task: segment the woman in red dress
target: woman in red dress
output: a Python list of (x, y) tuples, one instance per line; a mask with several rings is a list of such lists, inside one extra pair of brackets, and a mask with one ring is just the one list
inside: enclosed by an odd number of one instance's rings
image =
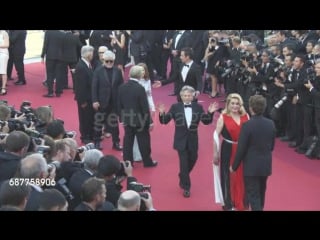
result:
[(243, 106), (243, 101), (240, 95), (235, 93), (233, 93), (228, 95), (225, 108), (222, 112), (218, 119), (216, 129), (214, 135), (222, 137), (221, 149), (219, 149), (219, 144), (215, 140), (213, 145), (214, 149), (214, 158), (213, 162), (216, 166), (220, 164), (221, 181), (221, 185), (224, 202), (223, 210), (245, 210), (248, 208), (245, 195), (243, 171), (243, 166), (241, 165), (234, 174), (230, 174), (229, 168), (233, 163), (237, 148), (237, 143), (240, 133), (241, 126), (244, 122), (248, 121), (249, 117)]

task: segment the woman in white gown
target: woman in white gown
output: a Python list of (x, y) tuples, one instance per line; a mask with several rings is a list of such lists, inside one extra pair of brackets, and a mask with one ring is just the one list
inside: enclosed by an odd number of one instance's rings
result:
[(2, 79), (2, 86), (0, 91), (0, 95), (6, 95), (7, 93), (6, 87), (7, 81), (7, 65), (9, 57), (9, 50), (8, 52), (9, 44), (9, 38), (8, 33), (4, 30), (0, 30), (0, 75)]

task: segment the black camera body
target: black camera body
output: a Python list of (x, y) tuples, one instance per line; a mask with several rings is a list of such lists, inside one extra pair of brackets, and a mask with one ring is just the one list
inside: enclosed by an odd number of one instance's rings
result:
[(7, 133), (0, 133), (0, 139), (2, 140), (10, 134)]
[(45, 154), (49, 152), (51, 148), (50, 147), (45, 145), (40, 145), (42, 146), (37, 146), (36, 151), (38, 153)]
[(127, 162), (120, 162), (120, 165), (121, 163), (120, 169), (116, 174), (117, 177), (126, 177), (127, 175), (125, 171), (125, 167), (128, 167), (129, 165), (129, 163)]
[(82, 153), (86, 151), (91, 149), (95, 149), (95, 147), (94, 143), (89, 143), (85, 145), (80, 147), (77, 149), (78, 153)]
[(142, 193), (146, 191), (151, 192), (151, 185), (145, 185), (141, 183), (135, 182), (130, 182), (129, 185), (129, 190), (131, 190), (135, 191), (139, 193)]
[(305, 80), (304, 78), (304, 84), (308, 83), (309, 80), (313, 85), (316, 77), (316, 73), (313, 67), (310, 67), (306, 69), (307, 76)]

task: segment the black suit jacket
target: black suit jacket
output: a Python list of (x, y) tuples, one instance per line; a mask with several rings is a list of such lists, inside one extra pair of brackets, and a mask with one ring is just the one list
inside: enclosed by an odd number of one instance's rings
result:
[(87, 103), (91, 104), (92, 98), (91, 91), (92, 93), (92, 86), (93, 72), (84, 61), (84, 60), (80, 59), (75, 69), (75, 100), (80, 104)]
[[(167, 80), (162, 81), (162, 85), (165, 85), (173, 81), (177, 82), (178, 88), (177, 86), (177, 91), (181, 90), (183, 86), (187, 85), (192, 86), (196, 91), (197, 89), (200, 93), (202, 89), (202, 76), (200, 67), (197, 63), (193, 62), (187, 74), (185, 81), (183, 81), (183, 78), (181, 73), (184, 66), (182, 62), (179, 67), (179, 71), (174, 72), (172, 76)], [(179, 92), (175, 93), (179, 95)]]
[(78, 49), (81, 49), (82, 45), (82, 44), (80, 41), (79, 36), (74, 35), (72, 32), (69, 32), (65, 33), (62, 43), (62, 53), (61, 60), (68, 63), (76, 63), (78, 60)]
[(46, 59), (55, 60), (60, 60), (62, 57), (62, 47), (63, 41), (65, 34), (64, 32), (57, 30), (47, 30), (45, 33), (43, 46), (41, 56), (41, 58), (45, 58), (43, 57), (46, 56)]
[(108, 75), (104, 66), (105, 65), (100, 65), (94, 72), (93, 76), (92, 95), (92, 102), (99, 102), (102, 109), (107, 108), (110, 102), (110, 98), (112, 95), (112, 102), (114, 110), (116, 110), (118, 105), (118, 90), (119, 86), (123, 83), (123, 79), (121, 71), (117, 67), (113, 67), (112, 79), (109, 79)]
[(168, 113), (161, 115), (159, 115), (159, 119), (161, 124), (165, 124), (169, 123), (172, 118), (175, 122), (175, 126), (174, 143), (173, 147), (177, 150), (185, 150), (188, 142), (189, 150), (198, 151), (198, 126), (200, 121), (206, 125), (212, 123), (213, 118), (213, 114), (208, 113), (208, 114), (205, 113), (202, 106), (196, 102), (192, 102), (192, 119), (191, 124), (188, 129), (187, 124), (185, 117), (184, 107), (184, 103), (180, 102), (172, 105)]
[(181, 51), (181, 50), (186, 47), (191, 47), (192, 42), (191, 41), (191, 35), (190, 31), (187, 30), (183, 32), (177, 44), (177, 46), (175, 46), (176, 44), (177, 35), (179, 35), (179, 32), (176, 32), (173, 37), (173, 41), (171, 46), (172, 48), (172, 50), (178, 50), (179, 56)]
[(26, 46), (25, 44), (27, 32), (26, 30), (10, 30), (9, 35), (9, 39), (10, 43), (9, 50), (13, 52), (11, 53), (18, 56), (20, 55), (24, 55), (26, 50)]
[(232, 170), (236, 170), (240, 164), (243, 160), (244, 176), (267, 176), (271, 175), (272, 171), (272, 152), (274, 148), (275, 141), (276, 131), (273, 121), (262, 116), (252, 116), (252, 118), (248, 121), (243, 124), (241, 129), (240, 134), (238, 141), (237, 154), (236, 152), (235, 160), (232, 166)]
[(132, 56), (139, 56), (140, 52), (140, 48), (145, 44), (144, 31), (142, 30), (134, 30), (132, 31), (131, 32), (130, 38), (131, 40), (130, 47), (130, 51)]
[(20, 164), (21, 158), (20, 156), (13, 154), (9, 152), (0, 152), (0, 182), (4, 181), (13, 177), (14, 177)]
[(120, 86), (119, 91), (119, 105), (118, 109), (119, 109), (120, 122), (128, 126), (140, 128), (145, 128), (149, 129), (150, 124), (151, 120), (148, 102), (146, 93), (144, 88), (136, 81), (130, 79), (128, 82)]
[(78, 171), (73, 174), (68, 183), (68, 187), (72, 193), (74, 197), (74, 198), (71, 202), (69, 209), (73, 209), (81, 203), (81, 189), (84, 182), (88, 179), (94, 176), (93, 173), (91, 173), (88, 171), (84, 169), (79, 169)]

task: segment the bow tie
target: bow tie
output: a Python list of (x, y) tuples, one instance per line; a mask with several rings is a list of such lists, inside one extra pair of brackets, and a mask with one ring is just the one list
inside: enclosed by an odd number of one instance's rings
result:
[(187, 64), (185, 64), (183, 65), (189, 68), (189, 65)]
[(190, 104), (186, 104), (185, 103), (184, 108), (186, 108), (190, 107), (191, 109), (192, 105)]

